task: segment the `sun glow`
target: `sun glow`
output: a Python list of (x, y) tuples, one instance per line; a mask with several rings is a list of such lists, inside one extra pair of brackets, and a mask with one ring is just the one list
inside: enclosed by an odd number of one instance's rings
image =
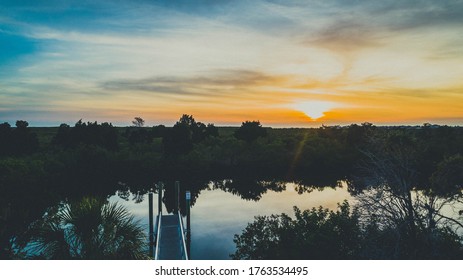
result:
[(324, 116), (326, 112), (327, 112), (334, 108), (339, 106), (339, 104), (333, 102), (325, 101), (320, 101), (317, 100), (313, 101), (305, 101), (296, 103), (293, 108), (297, 110), (302, 112), (308, 116), (313, 120), (316, 120)]
[[(367, 121), (375, 124), (394, 125), (431, 123), (461, 125), (463, 120), (463, 35), (463, 25), (455, 19), (455, 11), (463, 10), (463, 0), (449, 6), (446, 1), (419, 1), (415, 4), (384, 4), (398, 1), (386, 0), (370, 5), (354, 4), (348, 6), (353, 16), (346, 16), (346, 4), (336, 1), (329, 5), (320, 4), (295, 6), (292, 0), (273, 3), (263, 0), (230, 3), (226, 1), (184, 1), (186, 5), (173, 5), (163, 1), (144, 1), (142, 6), (133, 5), (130, 1), (92, 1), (91, 6), (84, 0), (68, 9), (55, 8), (54, 1), (32, 1), (26, 8), (13, 1), (1, 1), (0, 10), (9, 10), (0, 16), (0, 121), (13, 123), (18, 119), (27, 119), (32, 126), (70, 124), (80, 119), (103, 122), (109, 121), (116, 125), (129, 125), (133, 116), (141, 116), (150, 124), (173, 125), (182, 114), (192, 114), (199, 120), (227, 126), (238, 126), (245, 120), (260, 120), (263, 125), (279, 127), (315, 127), (321, 125), (345, 125)], [(375, 21), (371, 24), (371, 10), (381, 11)], [(427, 18), (429, 11), (438, 11), (438, 16)], [(106, 12), (98, 12), (95, 5)]]

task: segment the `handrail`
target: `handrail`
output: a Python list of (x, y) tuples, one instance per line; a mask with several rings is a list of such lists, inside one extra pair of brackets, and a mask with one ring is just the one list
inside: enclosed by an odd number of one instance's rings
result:
[(181, 215), (179, 210), (178, 212), (178, 217), (180, 221), (180, 231), (182, 238), (182, 245), (185, 258), (185, 260), (188, 260), (188, 253), (185, 238), (185, 233), (184, 229), (182, 216)]
[(158, 260), (159, 251), (160, 247), (160, 243), (161, 229), (161, 219), (162, 215), (160, 214), (158, 214), (158, 223), (157, 230), (156, 247), (155, 256), (155, 260)]

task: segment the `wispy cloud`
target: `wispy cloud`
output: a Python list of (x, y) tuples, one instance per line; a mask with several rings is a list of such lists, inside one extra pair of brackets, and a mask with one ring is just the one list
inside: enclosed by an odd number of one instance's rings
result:
[(175, 77), (176, 76), (166, 77), (155, 77), (142, 79), (122, 80), (107, 81), (102, 84), (103, 88), (108, 90), (125, 91), (144, 91), (156, 93), (177, 94), (190, 94), (199, 95), (218, 96), (226, 94), (231, 91), (248, 89), (260, 86), (268, 87), (287, 79), (284, 77), (271, 76), (261, 72), (246, 70), (217, 69), (207, 74), (209, 75), (199, 76)]
[(377, 30), (373, 27), (364, 23), (353, 20), (340, 20), (310, 36), (305, 42), (306, 44), (332, 50), (340, 53), (358, 51), (367, 48), (374, 48), (385, 44), (386, 39), (384, 34), (379, 34)]

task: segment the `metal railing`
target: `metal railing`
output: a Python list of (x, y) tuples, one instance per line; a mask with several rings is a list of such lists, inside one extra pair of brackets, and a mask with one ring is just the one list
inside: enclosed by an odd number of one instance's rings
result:
[(182, 243), (180, 244), (182, 251), (182, 255), (183, 259), (188, 260), (188, 254), (185, 237), (185, 231), (184, 229), (182, 215), (181, 217), (180, 211), (178, 211), (179, 225), (180, 225), (179, 227), (181, 238), (180, 242)]
[[(186, 231), (183, 223), (183, 219), (178, 208), (180, 188), (178, 180), (175, 183), (175, 188), (177, 199), (175, 207), (176, 211), (174, 211), (174, 218), (176, 213), (179, 220), (178, 229), (181, 238), (179, 239), (180, 247), (181, 259), (188, 260), (189, 258), (188, 253), (188, 249), (185, 235)], [(154, 259), (157, 260), (161, 257), (161, 237), (162, 227), (161, 229), (162, 223), (162, 196), (163, 184), (164, 183), (160, 182), (156, 185), (158, 189), (158, 204), (157, 227), (154, 233), (155, 237), (155, 245), (156, 247), (154, 253)], [(187, 227), (189, 224), (189, 218), (187, 218)], [(187, 196), (187, 202), (189, 199)], [(150, 206), (150, 212), (152, 207)]]
[(162, 213), (158, 214), (158, 220), (156, 234), (157, 232), (156, 241), (155, 258), (155, 260), (158, 260), (160, 248), (160, 244), (161, 228), (161, 221)]

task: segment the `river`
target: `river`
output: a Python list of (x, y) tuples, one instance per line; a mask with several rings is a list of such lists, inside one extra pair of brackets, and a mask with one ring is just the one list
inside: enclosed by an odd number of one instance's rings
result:
[[(255, 216), (286, 213), (293, 217), (293, 207), (296, 206), (302, 210), (322, 206), (333, 210), (344, 200), (352, 201), (353, 199), (344, 183), (340, 183), (341, 187), (333, 188), (316, 189), (310, 192), (297, 192), (298, 185), (290, 182), (286, 182), (282, 191), (267, 190), (257, 200), (244, 199), (239, 195), (216, 188), (211, 183), (210, 187), (200, 191), (191, 210), (191, 259), (230, 259), (230, 254), (234, 253), (235, 249), (233, 238), (235, 234), (240, 234), (247, 225), (253, 221)], [(117, 193), (108, 199), (123, 205), (129, 210), (148, 232), (148, 202), (147, 195), (139, 196), (132, 194), (127, 198), (121, 198)], [(154, 206), (155, 212), (158, 208), (157, 199), (155, 193)], [(168, 212), (163, 204), (163, 213)]]

